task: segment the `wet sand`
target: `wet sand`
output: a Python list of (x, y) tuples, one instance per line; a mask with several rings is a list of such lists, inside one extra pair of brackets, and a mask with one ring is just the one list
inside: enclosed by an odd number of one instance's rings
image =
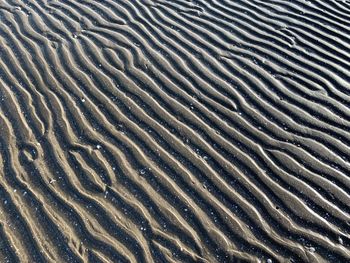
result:
[(350, 226), (350, 5), (349, 1), (225, 0), (153, 0), (118, 1), (114, 0), (2, 0), (0, 8), (0, 262), (301, 262), (350, 262)]

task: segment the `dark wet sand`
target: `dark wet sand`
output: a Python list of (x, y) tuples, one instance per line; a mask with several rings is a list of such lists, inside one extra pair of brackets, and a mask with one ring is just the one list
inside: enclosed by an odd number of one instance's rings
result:
[(350, 262), (350, 109), (350, 2), (337, 0), (200, 0), (196, 1), (178, 0), (1, 0), (0, 9), (0, 262), (270, 262)]

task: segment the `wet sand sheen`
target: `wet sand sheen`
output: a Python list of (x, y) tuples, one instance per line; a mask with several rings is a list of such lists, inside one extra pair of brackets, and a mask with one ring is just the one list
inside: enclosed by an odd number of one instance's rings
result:
[(350, 262), (349, 238), (350, 224), (350, 135), (350, 5), (348, 1), (222, 0), (218, 1), (150, 0), (119, 1), (115, 0), (3, 0), (0, 4), (0, 262), (293, 262)]

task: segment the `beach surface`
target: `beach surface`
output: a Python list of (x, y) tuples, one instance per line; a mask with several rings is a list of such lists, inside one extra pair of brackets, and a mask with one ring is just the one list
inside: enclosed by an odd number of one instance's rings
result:
[(245, 262), (350, 262), (350, 1), (326, 0), (78, 0), (0, 0), (0, 262), (68, 262), (182, 262), (224, 263)]

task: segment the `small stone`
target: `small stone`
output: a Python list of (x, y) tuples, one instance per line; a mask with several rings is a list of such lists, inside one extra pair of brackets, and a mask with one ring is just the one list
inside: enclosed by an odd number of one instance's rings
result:
[(312, 251), (312, 253), (316, 251), (316, 249), (314, 247), (310, 247), (308, 248), (311, 253)]
[(338, 240), (341, 245), (343, 245), (343, 243), (344, 243), (342, 238), (340, 237), (339, 236)]
[(97, 149), (101, 149), (103, 147), (101, 145), (97, 144), (96, 147)]
[(55, 179), (51, 179), (49, 182), (49, 184), (52, 184), (57, 181)]

